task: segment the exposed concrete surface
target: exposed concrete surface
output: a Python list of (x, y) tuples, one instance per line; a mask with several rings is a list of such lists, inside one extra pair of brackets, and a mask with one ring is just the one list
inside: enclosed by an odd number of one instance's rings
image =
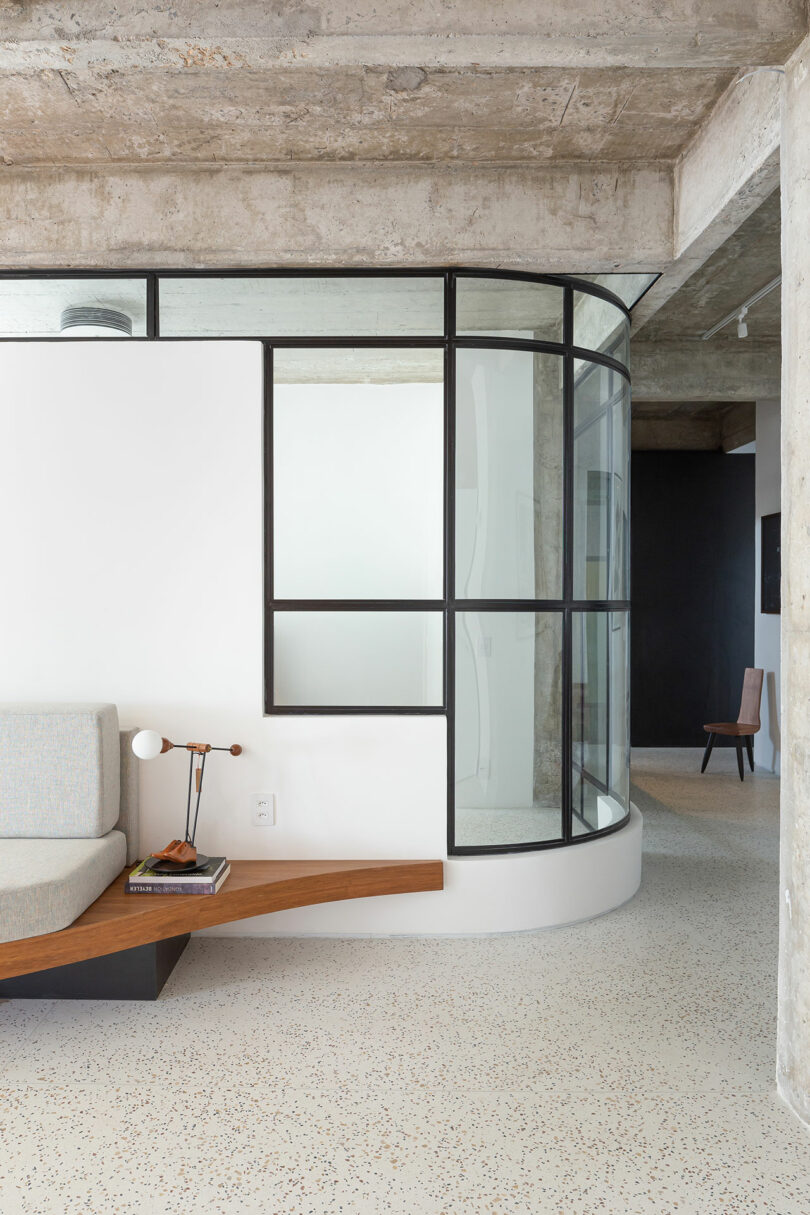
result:
[(810, 451), (810, 309), (810, 245), (806, 236), (810, 209), (810, 39), (787, 66), (782, 139), (783, 257), (782, 311), (783, 321), (782, 434), (782, 751), (784, 755), (782, 797), (779, 1006), (777, 1079), (780, 1093), (799, 1117), (810, 1124), (810, 559), (810, 483), (808, 455)]
[[(673, 297), (643, 326), (639, 339), (645, 342), (682, 338), (697, 338), (740, 305), (758, 289), (774, 279), (781, 271), (781, 197), (778, 188), (723, 244), (687, 281)], [(746, 341), (772, 341), (777, 343), (781, 340), (780, 292), (777, 288), (751, 308), (746, 319), (749, 327), (749, 338), (739, 341), (734, 321), (710, 338), (709, 347), (725, 342), (742, 352)]]
[(494, 6), (490, 0), (359, 0), (296, 0), (268, 5), (257, 0), (222, 5), (215, 0), (180, 0), (170, 5), (147, 0), (143, 5), (97, 0), (73, 6), (58, 0), (3, 0), (1, 66), (7, 69), (93, 67), (213, 67), (218, 69), (275, 67), (281, 62), (334, 66), (365, 64), (436, 66), (475, 63), (481, 66), (637, 66), (692, 67), (698, 57), (706, 65), (734, 66), (744, 63), (782, 63), (808, 30), (804, 0), (676, 0), (665, 6), (645, 0), (615, 0), (609, 5), (590, 0), (571, 5), (555, 0), (539, 9), (536, 0), (507, 0)]
[(695, 340), (651, 342), (635, 339), (631, 342), (631, 364), (634, 404), (638, 401), (690, 402), (701, 401), (754, 401), (758, 398), (777, 396), (780, 379), (780, 345), (776, 342), (759, 342), (748, 339), (734, 343)]
[(654, 285), (639, 306), (635, 322), (638, 331), (764, 201), (779, 186), (780, 103), (782, 76), (774, 72), (759, 72), (749, 78), (732, 84), (675, 168), (674, 259), (665, 276)]
[(698, 402), (678, 403), (661, 402), (656, 404), (646, 403), (634, 406), (632, 425), (632, 450), (730, 450), (757, 437), (754, 402), (730, 403), (719, 402), (708, 404)]
[(475, 63), (460, 68), (271, 66), (264, 69), (217, 70), (215, 66), (195, 64), (186, 69), (65, 68), (23, 72), (0, 71), (0, 155), (16, 164), (170, 161), (181, 163), (247, 163), (301, 161), (445, 161), (506, 162), (557, 160), (673, 160), (699, 128), (734, 75), (733, 70), (699, 67), (677, 71), (642, 69), (483, 68)]
[(5, 267), (139, 267), (271, 265), (442, 265), (453, 263), (565, 271), (635, 270), (666, 263), (671, 251), (672, 178), (664, 166), (623, 170), (576, 167), (447, 168), (331, 165), (272, 169), (227, 167), (174, 172), (170, 167), (9, 170), (1, 176), (4, 220), (0, 233), (0, 264)]

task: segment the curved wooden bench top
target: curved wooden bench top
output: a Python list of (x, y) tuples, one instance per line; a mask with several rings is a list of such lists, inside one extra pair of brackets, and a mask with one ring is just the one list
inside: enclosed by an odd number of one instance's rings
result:
[(443, 890), (443, 861), (373, 860), (369, 861), (331, 860), (231, 861), (231, 873), (218, 893), (211, 895), (177, 895), (125, 894), (123, 889), (130, 867), (71, 925), (60, 931), (0, 944), (0, 980), (104, 955), (222, 923), (285, 909), (326, 902), (391, 894)]

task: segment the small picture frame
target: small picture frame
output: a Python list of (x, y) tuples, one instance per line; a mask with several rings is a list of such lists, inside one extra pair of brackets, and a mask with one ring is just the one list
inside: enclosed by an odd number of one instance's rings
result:
[(761, 613), (766, 614), (781, 614), (781, 512), (761, 517)]

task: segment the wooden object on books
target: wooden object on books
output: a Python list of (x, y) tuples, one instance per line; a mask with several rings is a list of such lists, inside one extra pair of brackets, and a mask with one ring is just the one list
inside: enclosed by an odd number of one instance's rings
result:
[(389, 894), (443, 890), (443, 863), (439, 860), (327, 860), (231, 861), (231, 874), (217, 895), (190, 895), (124, 894), (124, 886), (130, 870), (123, 872), (75, 922), (60, 931), (0, 944), (0, 979), (23, 975), (111, 953), (207, 927), (280, 910), (314, 904)]

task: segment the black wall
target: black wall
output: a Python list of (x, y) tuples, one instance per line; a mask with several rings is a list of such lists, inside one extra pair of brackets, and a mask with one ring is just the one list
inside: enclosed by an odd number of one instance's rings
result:
[(631, 673), (631, 739), (634, 746), (704, 746), (703, 722), (737, 720), (744, 669), (754, 663), (755, 456), (710, 452), (639, 452), (632, 454), (631, 556), (632, 584)]

